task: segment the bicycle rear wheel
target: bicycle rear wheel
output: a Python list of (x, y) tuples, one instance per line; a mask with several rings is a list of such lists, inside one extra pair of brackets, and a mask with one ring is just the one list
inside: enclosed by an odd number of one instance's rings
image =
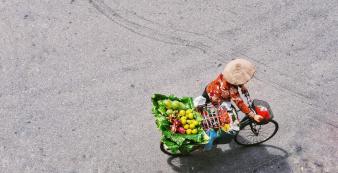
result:
[(250, 146), (257, 145), (266, 141), (270, 139), (275, 135), (278, 130), (279, 127), (277, 122), (273, 120), (270, 120), (268, 123), (259, 125), (260, 124), (253, 123), (255, 122), (250, 123), (243, 127), (235, 137), (235, 139), (234, 139), (237, 144), (245, 146)]

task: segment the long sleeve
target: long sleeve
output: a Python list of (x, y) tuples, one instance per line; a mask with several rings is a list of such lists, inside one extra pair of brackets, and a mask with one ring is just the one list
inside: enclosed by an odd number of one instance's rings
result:
[(206, 92), (208, 95), (211, 102), (214, 103), (220, 104), (222, 100), (221, 94), (222, 92), (220, 89), (220, 77), (219, 77), (213, 81), (209, 84), (208, 85), (206, 88)]
[(231, 87), (230, 90), (230, 95), (231, 99), (243, 113), (247, 114), (251, 112), (251, 110), (249, 108), (244, 102), (240, 96), (240, 95), (237, 88), (233, 87)]

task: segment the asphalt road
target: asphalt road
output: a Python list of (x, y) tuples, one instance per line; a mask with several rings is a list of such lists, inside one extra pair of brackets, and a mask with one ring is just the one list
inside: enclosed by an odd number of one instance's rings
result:
[[(307, 1), (297, 0), (241, 1), (169, 0), (164, 1), (146, 0), (99, 0), (35, 1), (1, 0), (0, 8), (0, 173), (87, 173), (134, 172), (330, 172), (338, 172), (338, 99), (338, 0), (315, 0)], [(160, 132), (156, 127), (152, 116), (150, 99), (153, 93), (174, 94), (178, 96), (198, 96), (208, 82), (214, 79), (228, 61), (236, 57), (245, 57), (257, 65), (257, 76), (248, 85), (253, 97), (263, 99), (270, 103), (280, 127), (276, 136), (261, 146), (248, 148), (240, 147), (234, 143), (219, 146), (213, 151), (180, 158), (172, 158), (165, 155), (159, 150)]]

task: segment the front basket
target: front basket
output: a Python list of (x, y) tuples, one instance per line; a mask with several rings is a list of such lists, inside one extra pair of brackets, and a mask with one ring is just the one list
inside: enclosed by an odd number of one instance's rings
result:
[(273, 113), (270, 106), (268, 102), (262, 100), (256, 99), (254, 99), (253, 102), (253, 107), (260, 106), (266, 107), (267, 108), (270, 115), (270, 119), (273, 119), (274, 117)]

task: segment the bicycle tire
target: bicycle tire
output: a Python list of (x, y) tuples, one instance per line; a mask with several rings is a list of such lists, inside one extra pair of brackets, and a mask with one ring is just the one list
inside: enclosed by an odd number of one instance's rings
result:
[[(273, 123), (275, 127), (275, 128), (272, 134), (267, 138), (261, 141), (259, 141), (252, 143), (243, 143), (239, 141), (240, 135), (239, 137), (239, 133), (235, 136), (234, 141), (238, 144), (244, 146), (254, 146), (262, 143), (267, 141), (273, 137), (277, 132), (279, 128), (279, 126), (277, 122), (273, 120), (269, 120), (269, 122), (265, 124), (261, 125), (262, 126), (263, 126), (269, 123)], [(250, 126), (251, 130), (252, 128), (252, 123), (246, 125), (242, 128), (244, 129), (246, 126)]]

